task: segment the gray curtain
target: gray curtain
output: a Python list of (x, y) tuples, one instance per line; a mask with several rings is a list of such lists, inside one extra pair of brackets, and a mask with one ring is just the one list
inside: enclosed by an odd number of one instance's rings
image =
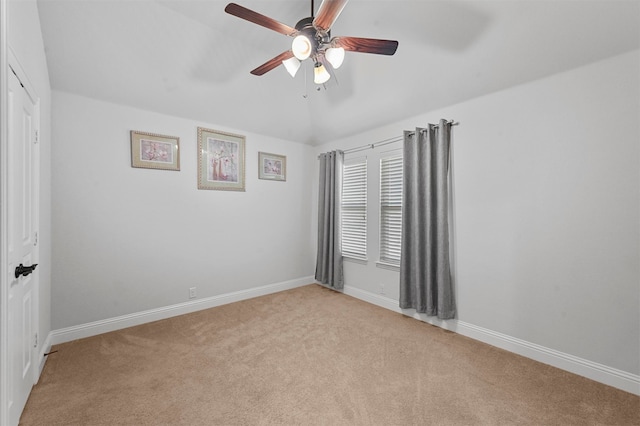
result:
[(318, 213), (318, 242), (315, 280), (336, 289), (343, 289), (344, 285), (343, 274), (343, 261), (340, 236), (341, 216), (340, 204), (342, 193), (342, 178), (344, 154), (341, 150), (320, 154)]
[(455, 305), (450, 268), (448, 211), (449, 203), (449, 161), (451, 124), (441, 119), (438, 126), (430, 124), (426, 129), (418, 128), (413, 132), (405, 131), (403, 151), (403, 192), (402, 237), (400, 272), (400, 307), (444, 319), (455, 318)]

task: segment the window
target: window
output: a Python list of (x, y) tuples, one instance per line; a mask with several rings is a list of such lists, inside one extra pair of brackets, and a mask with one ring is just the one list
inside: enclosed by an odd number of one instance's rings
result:
[(367, 164), (366, 157), (353, 158), (345, 161), (343, 172), (343, 189), (341, 205), (342, 211), (342, 251), (344, 256), (364, 259), (366, 258), (367, 230), (366, 232), (367, 214), (366, 210), (367, 206)]
[(380, 160), (380, 247), (380, 262), (399, 266), (401, 251), (402, 200), (402, 189), (403, 161), (402, 154), (396, 151), (384, 157)]

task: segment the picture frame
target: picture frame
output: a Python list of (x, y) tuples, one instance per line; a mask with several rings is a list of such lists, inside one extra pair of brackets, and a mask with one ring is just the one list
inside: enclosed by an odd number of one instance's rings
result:
[(245, 191), (245, 146), (246, 140), (245, 136), (198, 127), (198, 189), (209, 190)]
[(259, 179), (279, 181), (286, 181), (286, 157), (287, 156), (263, 152), (258, 152), (258, 158), (259, 171), (258, 175)]
[(130, 131), (131, 147), (131, 166), (135, 168), (141, 168), (178, 171), (180, 170), (180, 162), (179, 137), (136, 131)]

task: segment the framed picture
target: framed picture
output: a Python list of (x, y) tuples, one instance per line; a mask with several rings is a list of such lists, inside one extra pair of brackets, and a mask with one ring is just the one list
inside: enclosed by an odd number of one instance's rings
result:
[(179, 138), (177, 137), (135, 131), (131, 131), (131, 149), (132, 167), (180, 171), (179, 145)]
[(262, 152), (258, 152), (259, 160), (258, 162), (259, 166), (259, 179), (282, 181), (286, 181), (286, 156), (285, 156)]
[(198, 127), (198, 189), (245, 191), (245, 136), (222, 132)]

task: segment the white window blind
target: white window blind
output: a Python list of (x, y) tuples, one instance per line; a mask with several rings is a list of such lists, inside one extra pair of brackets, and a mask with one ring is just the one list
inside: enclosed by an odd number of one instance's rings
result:
[(380, 201), (381, 208), (380, 213), (380, 262), (399, 265), (401, 252), (402, 199), (402, 191), (403, 161), (402, 154), (396, 153), (380, 159), (380, 182), (381, 186)]
[(366, 256), (367, 234), (366, 226), (367, 222), (367, 162), (366, 157), (360, 157), (345, 161), (343, 172), (343, 189), (341, 205), (342, 209), (342, 251), (344, 256), (364, 259)]

